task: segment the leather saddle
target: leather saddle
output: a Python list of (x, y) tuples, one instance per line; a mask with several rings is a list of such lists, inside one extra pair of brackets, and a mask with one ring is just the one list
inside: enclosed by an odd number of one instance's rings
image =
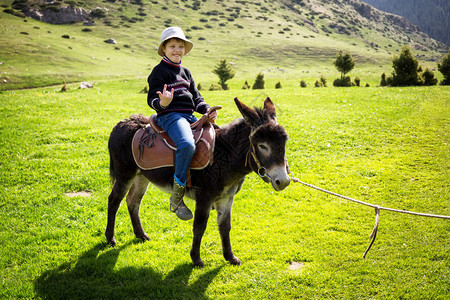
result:
[[(169, 136), (161, 127), (157, 125), (155, 114), (150, 117), (150, 123), (144, 128), (139, 129), (135, 134), (132, 141), (132, 151), (134, 159), (139, 168), (146, 170), (150, 170), (165, 167), (170, 167), (174, 165), (174, 153), (176, 146)], [(209, 119), (209, 114), (214, 111), (223, 108), (220, 106), (214, 106), (196, 122), (191, 125), (192, 131), (196, 145), (196, 152), (191, 162), (190, 168), (197, 170), (202, 169), (213, 163), (213, 155), (215, 143), (215, 129), (212, 123)]]

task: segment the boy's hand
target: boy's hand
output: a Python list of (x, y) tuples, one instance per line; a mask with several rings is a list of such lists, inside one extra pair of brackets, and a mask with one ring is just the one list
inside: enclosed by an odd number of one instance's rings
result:
[(213, 111), (212, 112), (208, 114), (208, 119), (209, 117), (210, 122), (214, 123), (215, 119), (216, 121), (217, 115), (217, 111), (215, 110)]
[(218, 114), (217, 115), (217, 110), (219, 110), (223, 107), (219, 105), (217, 106), (216, 106), (209, 108), (206, 114), (207, 114), (207, 121), (213, 123), (214, 123), (216, 119)]
[(163, 90), (163, 92), (157, 91), (157, 95), (158, 94), (160, 98), (160, 102), (161, 106), (166, 107), (170, 104), (173, 99), (174, 90), (172, 87), (171, 91), (167, 91), (167, 86), (165, 83)]

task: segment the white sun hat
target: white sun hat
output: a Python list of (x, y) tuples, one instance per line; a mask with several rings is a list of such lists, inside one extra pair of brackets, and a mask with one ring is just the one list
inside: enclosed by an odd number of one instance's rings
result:
[(186, 38), (184, 33), (182, 29), (178, 27), (168, 27), (161, 33), (160, 44), (158, 49), (158, 53), (160, 56), (164, 56), (163, 46), (164, 42), (172, 38), (177, 38), (182, 40), (186, 42), (185, 45), (185, 55), (190, 52), (193, 47), (193, 42), (192, 42)]

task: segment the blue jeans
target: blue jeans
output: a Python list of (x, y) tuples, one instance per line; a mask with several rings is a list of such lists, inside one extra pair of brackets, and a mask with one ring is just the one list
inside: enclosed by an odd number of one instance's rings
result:
[(157, 117), (157, 124), (165, 130), (173, 141), (177, 149), (175, 153), (176, 158), (175, 165), (175, 174), (174, 179), (179, 185), (184, 186), (186, 185), (187, 175), (192, 158), (194, 156), (196, 149), (194, 138), (190, 126), (190, 124), (198, 120), (194, 115), (187, 113), (181, 113), (173, 112)]

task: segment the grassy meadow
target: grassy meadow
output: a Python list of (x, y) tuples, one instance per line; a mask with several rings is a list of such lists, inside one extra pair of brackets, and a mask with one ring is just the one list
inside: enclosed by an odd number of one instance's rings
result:
[[(2, 91), (0, 98), (0, 298), (85, 299), (121, 299), (138, 298), (161, 299), (291, 299), (296, 298), (319, 299), (325, 298), (348, 299), (448, 299), (450, 295), (450, 221), (420, 217), (382, 211), (377, 239), (366, 259), (362, 259), (374, 221), (374, 210), (292, 183), (285, 191), (275, 192), (255, 174), (249, 175), (234, 203), (231, 236), (234, 252), (243, 262), (239, 267), (229, 265), (222, 257), (220, 239), (213, 210), (202, 244), (201, 253), (206, 266), (202, 269), (192, 268), (189, 253), (192, 237), (192, 221), (180, 221), (168, 210), (168, 195), (150, 187), (141, 206), (141, 219), (151, 240), (143, 243), (134, 237), (125, 202), (119, 210), (116, 226), (117, 247), (107, 246), (103, 234), (106, 224), (107, 200), (110, 190), (107, 142), (110, 131), (117, 122), (135, 113), (150, 114), (145, 95), (139, 93), (146, 80), (118, 80), (95, 81), (93, 89), (78, 89), (78, 84), (68, 85), (68, 92), (60, 92), (60, 86), (25, 90)], [(450, 146), (450, 89), (444, 86), (396, 88), (301, 88), (293, 86), (280, 89), (246, 90), (235, 88), (228, 91), (202, 92), (209, 104), (222, 106), (217, 123), (223, 125), (240, 116), (232, 100), (236, 96), (247, 105), (260, 106), (268, 95), (276, 103), (279, 123), (283, 124), (290, 136), (286, 152), (291, 170), (300, 180), (361, 200), (388, 207), (450, 216)], [(189, 199), (186, 204), (193, 209), (195, 203)]]

